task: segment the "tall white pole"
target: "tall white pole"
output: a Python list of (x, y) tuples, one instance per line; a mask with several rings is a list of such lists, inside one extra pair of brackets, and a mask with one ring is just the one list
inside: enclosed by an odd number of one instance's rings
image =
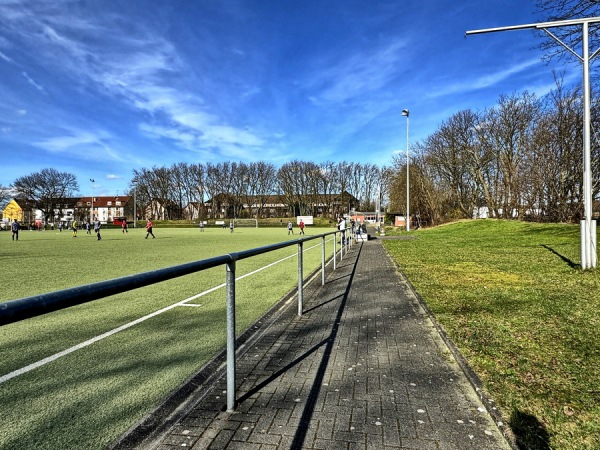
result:
[(584, 124), (584, 175), (583, 179), (584, 185), (583, 193), (584, 205), (584, 223), (581, 230), (585, 237), (584, 241), (584, 245), (581, 250), (581, 255), (582, 269), (592, 268), (596, 266), (593, 256), (595, 256), (595, 248), (592, 252), (591, 219), (592, 221), (592, 195), (590, 143), (590, 122), (591, 118), (590, 109), (590, 91), (589, 68), (589, 43), (588, 22), (583, 22), (582, 37), (583, 76)]
[(92, 184), (92, 194), (91, 201), (90, 220), (90, 226), (93, 222), (93, 218), (94, 202), (94, 185), (95, 181), (94, 179), (90, 179), (90, 181)]
[(376, 214), (375, 212), (376, 218), (376, 226), (378, 230), (380, 222), (379, 220), (380, 208), (380, 204), (381, 192), (380, 194), (381, 186), (381, 181), (379, 181), (377, 193), (376, 206)]
[(137, 228), (137, 208), (136, 210), (137, 200), (136, 198), (137, 194), (137, 182), (135, 182), (133, 183), (134, 187), (134, 200), (133, 211), (134, 219), (133, 217), (134, 228)]
[(410, 192), (409, 169), (409, 109), (402, 110), (402, 115), (406, 117), (406, 232), (410, 231)]

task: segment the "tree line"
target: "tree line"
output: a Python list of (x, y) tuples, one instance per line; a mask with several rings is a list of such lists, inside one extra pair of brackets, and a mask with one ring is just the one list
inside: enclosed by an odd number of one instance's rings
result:
[[(226, 217), (268, 217), (268, 207), (275, 199), (288, 207), (288, 215), (308, 215), (332, 217), (351, 209), (374, 210), (374, 197), (382, 181), (383, 169), (376, 165), (347, 162), (326, 162), (318, 164), (314, 162), (295, 160), (278, 167), (269, 162), (253, 162), (249, 163), (229, 161), (217, 163), (179, 163), (169, 166), (134, 169), (129, 195), (135, 195), (139, 204), (164, 209), (167, 219), (181, 219), (186, 215), (184, 208), (189, 204), (196, 204), (202, 217), (213, 218), (221, 213), (221, 206), (226, 207)], [(342, 198), (347, 200), (350, 195), (356, 199), (352, 204), (340, 204)], [(248, 205), (255, 205), (254, 211), (249, 210)], [(151, 215), (157, 215), (158, 211), (151, 211)]]
[[(541, 98), (527, 92), (499, 96), (498, 104), (483, 111), (464, 110), (455, 113), (426, 138), (412, 147), (413, 153), (409, 168), (411, 211), (429, 224), (438, 224), (449, 220), (474, 217), (483, 212), (492, 217), (554, 222), (570, 222), (579, 220), (583, 214), (583, 108), (580, 88), (567, 88), (558, 80), (555, 89)], [(595, 102), (592, 108), (592, 135), (591, 144), (593, 199), (597, 198), (600, 185), (597, 171), (600, 167), (599, 122), (599, 104)], [(392, 171), (395, 175), (390, 185), (391, 209), (403, 209), (402, 202), (406, 197), (406, 162), (396, 159)]]

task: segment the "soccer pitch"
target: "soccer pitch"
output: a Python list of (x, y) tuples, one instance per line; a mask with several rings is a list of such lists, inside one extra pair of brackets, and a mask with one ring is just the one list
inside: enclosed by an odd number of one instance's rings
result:
[[(104, 449), (157, 406), (172, 392), (224, 347), (226, 335), (225, 288), (219, 288), (226, 280), (223, 266), (1, 327), (0, 328), (0, 415), (3, 421), (0, 431), (0, 449), (24, 448), (47, 449)], [(166, 267), (298, 238), (297, 234), (289, 237), (285, 228), (236, 228), (233, 234), (220, 228), (184, 229), (155, 228), (156, 239), (144, 239), (146, 230), (132, 227), (126, 235), (119, 229), (102, 230), (102, 241), (80, 229), (76, 238), (70, 231), (21, 231), (18, 243), (11, 241), (9, 232), (0, 232), (4, 266), (0, 272), (3, 289), (0, 302)], [(236, 323), (238, 334), (245, 330), (298, 283), (297, 245), (236, 262)], [(304, 276), (321, 265), (321, 239), (304, 242)], [(326, 258), (333, 254), (332, 236), (327, 237)], [(306, 235), (314, 235), (334, 230), (309, 228)]]

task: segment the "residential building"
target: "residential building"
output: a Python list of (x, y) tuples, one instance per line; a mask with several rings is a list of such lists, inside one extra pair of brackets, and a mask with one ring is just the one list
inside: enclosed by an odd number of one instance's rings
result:
[(125, 210), (127, 203), (133, 199), (129, 196), (103, 196), (93, 197), (83, 197), (78, 199), (75, 205), (75, 215), (79, 221), (84, 221), (90, 218), (90, 213), (93, 207), (93, 217), (95, 217), (103, 223), (111, 223), (115, 217), (121, 217), (125, 216)]

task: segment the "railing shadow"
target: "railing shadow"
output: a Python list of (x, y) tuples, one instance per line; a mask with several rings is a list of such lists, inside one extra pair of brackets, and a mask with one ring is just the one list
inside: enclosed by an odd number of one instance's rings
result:
[(542, 244), (541, 246), (557, 256), (562, 260), (568, 264), (571, 268), (579, 268), (581, 265), (574, 262), (570, 259), (559, 253), (557, 251), (545, 244)]
[(362, 247), (361, 245), (357, 252), (356, 258), (341, 302), (339, 307), (329, 336), (324, 340), (325, 344), (325, 349), (309, 394), (300, 421), (290, 448), (293, 449), (302, 449), (306, 437), (311, 418), (314, 412), (316, 403), (324, 380), (326, 369), (330, 360), (334, 344), (350, 290), (356, 271), (357, 264), (361, 253)]
[(340, 296), (336, 296), (328, 300), (318, 304), (308, 309), (305, 309), (304, 312), (305, 314), (313, 311), (314, 310), (318, 309), (332, 302), (336, 301), (341, 297), (343, 297), (343, 295), (338, 295)]
[(311, 311), (337, 299), (341, 299), (330, 333), (327, 337), (315, 345), (299, 357), (274, 373), (243, 395), (238, 400), (240, 403), (248, 399), (282, 375), (324, 346), (323, 355), (318, 368), (301, 417), (297, 429), (290, 447), (292, 449), (301, 449), (306, 438), (310, 421), (315, 409), (316, 402), (318, 398), (332, 353), (334, 343), (338, 334), (339, 326), (346, 304), (362, 248), (362, 246), (359, 248), (343, 295), (334, 298), (318, 305), (305, 312)]

